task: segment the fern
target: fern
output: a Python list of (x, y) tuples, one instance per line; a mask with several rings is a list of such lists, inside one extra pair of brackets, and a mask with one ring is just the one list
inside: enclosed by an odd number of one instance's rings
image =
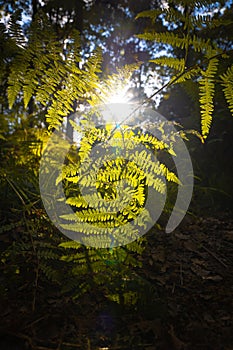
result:
[[(135, 64), (126, 65), (120, 68), (116, 68), (116, 73), (103, 78), (99, 84), (97, 88), (96, 93), (92, 95), (90, 100), (88, 101), (94, 109), (98, 105), (105, 103), (109, 103), (108, 102), (111, 97), (114, 90), (114, 94), (126, 92), (129, 88), (131, 80), (133, 73), (140, 67), (141, 61)], [(96, 110), (97, 115), (99, 110)]]
[(219, 59), (215, 58), (210, 60), (207, 68), (205, 72), (203, 72), (203, 77), (199, 80), (200, 98), (201, 118), (201, 122), (202, 132), (203, 138), (206, 138), (209, 133), (209, 130), (211, 125), (213, 112), (214, 108), (214, 104), (213, 102), (215, 87), (214, 78), (217, 72), (218, 64), (218, 60)]
[(155, 41), (159, 43), (165, 43), (178, 48), (184, 49), (186, 45), (186, 40), (185, 36), (181, 37), (180, 37), (172, 32), (160, 33), (154, 33), (156, 32), (152, 33), (139, 34), (138, 37), (142, 39), (153, 41)]
[(16, 222), (8, 223), (10, 224), (5, 224), (1, 225), (0, 230), (0, 234), (4, 233), (2, 232), (7, 232), (20, 226), (23, 224), (23, 220), (19, 220), (21, 221), (14, 223)]
[(45, 275), (47, 279), (54, 282), (58, 282), (59, 275), (58, 271), (54, 269), (50, 266), (44, 263), (40, 263), (40, 268), (41, 272)]
[(178, 71), (181, 72), (184, 70), (185, 66), (185, 62), (183, 58), (181, 59), (171, 57), (166, 57), (166, 56), (151, 60), (149, 61), (159, 65), (163, 65), (167, 66), (171, 68), (173, 68)]
[(229, 104), (229, 108), (233, 116), (233, 113), (233, 74), (233, 65), (231, 65), (224, 74), (221, 75), (220, 78), (222, 80), (221, 84), (223, 87), (224, 94), (227, 102)]
[[(166, 124), (159, 123), (158, 128), (162, 134), (162, 141), (153, 136), (138, 129), (134, 130), (126, 126), (122, 126), (120, 130), (115, 130), (113, 135), (114, 126), (106, 124), (106, 127), (96, 128), (84, 127), (83, 134), (76, 157), (67, 156), (68, 163), (63, 166), (62, 173), (58, 176), (56, 183), (63, 182), (66, 195), (66, 203), (72, 207), (75, 213), (60, 215), (62, 221), (61, 226), (65, 231), (74, 232), (74, 237), (78, 233), (79, 240), (85, 244), (95, 245), (99, 240), (104, 248), (110, 246), (112, 242), (122, 244), (138, 236), (138, 227), (146, 228), (151, 220), (148, 210), (144, 208), (147, 200), (147, 192), (152, 188), (163, 196), (166, 192), (166, 184), (164, 179), (179, 184), (179, 178), (163, 164), (155, 160), (151, 150), (155, 152), (162, 150), (174, 155), (172, 144), (176, 136), (171, 133), (169, 137), (164, 129)], [(98, 158), (93, 162), (90, 157), (92, 149), (98, 145), (103, 147), (102, 157)], [(112, 148), (116, 148), (116, 157), (108, 159), (108, 155)], [(143, 145), (146, 147), (141, 151), (133, 149), (138, 145)], [(80, 187), (88, 189), (85, 194), (81, 193)], [(121, 156), (121, 152), (126, 152), (125, 156)], [(129, 223), (134, 220), (134, 227)], [(122, 181), (126, 182), (122, 188)], [(119, 241), (118, 234), (120, 234), (121, 240)]]
[(16, 57), (11, 64), (11, 71), (8, 80), (8, 98), (10, 109), (19, 95), (23, 92), (24, 107), (26, 108), (32, 96), (38, 102), (47, 108), (46, 119), (49, 125), (49, 129), (57, 128), (63, 123), (63, 118), (73, 111), (73, 107), (74, 101), (80, 101), (90, 96), (90, 92), (95, 90), (98, 86), (98, 74), (100, 70), (101, 53), (98, 50), (87, 60), (81, 70), (78, 66), (81, 60), (80, 53), (80, 41), (79, 34), (75, 31), (71, 34), (71, 38), (64, 57), (64, 49), (63, 44), (54, 39), (54, 34), (51, 28), (46, 26), (46, 19), (42, 18), (45, 27), (44, 31), (40, 32), (40, 26), (35, 28), (27, 46), (19, 51)]
[[(140, 239), (124, 247), (119, 247), (111, 249), (96, 249), (84, 247), (79, 244), (75, 245), (74, 242), (66, 242), (59, 245), (63, 247), (67, 250), (61, 259), (68, 264), (72, 263), (72, 269), (65, 287), (65, 292), (73, 291), (73, 298), (76, 299), (90, 290), (90, 285), (94, 284), (96, 289), (100, 287), (104, 288), (105, 297), (109, 300), (114, 300), (117, 302), (123, 301), (125, 304), (129, 305), (134, 303), (130, 296), (137, 298), (135, 289), (134, 292), (131, 287), (126, 285), (126, 280), (132, 281), (130, 269), (136, 266), (141, 266), (137, 259), (137, 254), (140, 254), (144, 250), (143, 243), (146, 240)], [(77, 284), (77, 279), (79, 279), (79, 284)], [(90, 268), (87, 267), (89, 263)], [(116, 276), (116, 278), (111, 277)]]
[(15, 41), (16, 45), (20, 47), (24, 47), (26, 40), (24, 35), (20, 24), (19, 23), (20, 19), (21, 21), (21, 14), (22, 10), (19, 9), (12, 14), (8, 25), (9, 27), (8, 31), (11, 38)]
[[(206, 3), (194, 1), (175, 1), (177, 7), (173, 8), (170, 6), (166, 11), (156, 10), (144, 11), (137, 16), (137, 18), (144, 17), (156, 21), (160, 16), (168, 21), (168, 26), (177, 21), (182, 25), (182, 35), (168, 29), (164, 32), (146, 32), (137, 37), (147, 40), (150, 40), (171, 46), (175, 53), (177, 48), (183, 50), (183, 57), (175, 57), (164, 56), (151, 60), (153, 63), (170, 68), (173, 74), (175, 69), (176, 74), (171, 80), (169, 85), (184, 83), (190, 80), (196, 80), (199, 84), (199, 99), (201, 119), (202, 140), (207, 138), (212, 122), (214, 107), (214, 94), (216, 82), (215, 79), (220, 57), (227, 57), (220, 46), (215, 42), (200, 36), (196, 28), (204, 29), (207, 25), (209, 29), (218, 27), (218, 26), (231, 24), (232, 20), (225, 19), (224, 17), (217, 19), (209, 15), (200, 15), (197, 9), (201, 6), (208, 6), (211, 2), (206, 1)], [(230, 66), (226, 73), (222, 74), (221, 78), (225, 96), (232, 114), (232, 69)], [(203, 62), (192, 67), (186, 67), (187, 56), (192, 52), (196, 53), (203, 58)], [(202, 66), (207, 66), (205, 72)], [(182, 9), (187, 9), (185, 13)]]
[(213, 18), (212, 16), (208, 15), (197, 15), (196, 17), (192, 17), (192, 28), (203, 28), (203, 25), (206, 25), (209, 29), (216, 28), (217, 28), (223, 25), (226, 26), (227, 26), (233, 23), (233, 22), (231, 19)]

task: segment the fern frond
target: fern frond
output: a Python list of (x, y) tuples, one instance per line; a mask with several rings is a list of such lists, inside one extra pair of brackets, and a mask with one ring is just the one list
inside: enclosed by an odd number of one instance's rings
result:
[(214, 18), (210, 15), (197, 15), (191, 17), (192, 28), (203, 28), (203, 25), (205, 25), (209, 28), (216, 28), (223, 25), (225, 26), (229, 25), (233, 23), (233, 21), (229, 19), (215, 18)]
[[(78, 32), (74, 31), (66, 49), (66, 56), (64, 56), (64, 49), (62, 43), (55, 40), (53, 30), (46, 24), (46, 20), (44, 17), (42, 21), (45, 27), (43, 31), (40, 30), (40, 21), (32, 25), (39, 25), (32, 34), (26, 48), (21, 50), (11, 64), (11, 70), (8, 81), (8, 101), (11, 108), (19, 95), (23, 92), (24, 107), (26, 108), (32, 96), (35, 98), (35, 101), (40, 103), (47, 108), (46, 119), (49, 125), (49, 129), (53, 128), (58, 129), (63, 121), (63, 118), (70, 114), (73, 110), (74, 101), (87, 99), (98, 86), (98, 73), (100, 72), (101, 52), (96, 50), (80, 69), (78, 65), (81, 60), (80, 53), (80, 40)], [(45, 37), (44, 31), (48, 35)]]
[(21, 26), (19, 23), (19, 22), (21, 19), (21, 14), (22, 10), (16, 10), (11, 16), (8, 26), (8, 31), (10, 36), (15, 42), (19, 47), (24, 47), (24, 46), (26, 42)]
[(213, 49), (211, 44), (211, 40), (209, 39), (206, 40), (195, 35), (193, 35), (190, 39), (190, 45), (192, 45), (195, 51), (198, 52), (211, 52)]
[(149, 18), (154, 22), (157, 16), (161, 15), (162, 11), (161, 9), (158, 9), (154, 10), (147, 10), (143, 11), (136, 15), (135, 19), (144, 18)]
[(113, 90), (115, 94), (119, 92), (122, 93), (122, 91), (126, 91), (127, 87), (134, 72), (140, 67), (140, 63), (138, 63), (136, 64), (125, 65), (124, 67), (118, 68), (116, 69), (117, 73), (109, 75), (102, 81), (97, 89), (98, 93), (94, 94), (91, 98), (90, 104), (93, 106), (99, 104), (106, 103), (112, 95)]
[(6, 232), (10, 231), (15, 228), (22, 226), (24, 222), (22, 221), (24, 220), (21, 220), (15, 223), (14, 222), (7, 224), (1, 226), (0, 229), (0, 234), (4, 232)]
[(61, 257), (60, 256), (57, 252), (50, 250), (52, 249), (47, 250), (49, 249), (43, 249), (38, 251), (37, 250), (37, 255), (40, 259), (49, 260), (49, 259), (53, 260), (57, 260)]
[(69, 241), (60, 243), (59, 246), (60, 247), (67, 249), (79, 249), (81, 246), (81, 244), (76, 241), (71, 240)]
[(44, 263), (40, 263), (40, 269), (44, 274), (47, 278), (49, 280), (56, 282), (58, 281), (58, 277), (59, 275), (57, 270), (50, 266), (49, 266), (43, 262)]
[(176, 58), (172, 57), (168, 57), (165, 56), (157, 58), (149, 61), (152, 62), (156, 64), (169, 67), (181, 72), (184, 70), (185, 66), (185, 62), (183, 58), (181, 59)]
[(212, 120), (212, 116), (214, 108), (213, 98), (214, 98), (215, 87), (214, 78), (217, 72), (218, 66), (218, 62), (219, 62), (217, 58), (212, 58), (214, 59), (209, 60), (208, 66), (205, 72), (203, 72), (203, 77), (200, 79), (199, 84), (199, 92), (200, 98), (199, 98), (201, 113), (201, 122), (202, 134), (203, 138), (207, 138), (210, 128)]
[(174, 8), (170, 7), (168, 8), (170, 9), (163, 9), (149, 10), (143, 11), (138, 14), (135, 19), (142, 18), (150, 18), (152, 22), (154, 22), (156, 18), (162, 15), (164, 19), (165, 20), (169, 22), (175, 21), (185, 21), (185, 16), (179, 11)]
[(154, 33), (146, 33), (137, 35), (138, 38), (146, 40), (155, 41), (159, 43), (163, 43), (166, 44), (179, 48), (184, 49), (186, 45), (186, 41), (187, 41), (185, 36), (181, 37), (180, 37), (172, 32), (158, 33)]
[(173, 77), (172, 81), (171, 79), (171, 85), (174, 80), (174, 84), (184, 83), (185, 82), (189, 81), (200, 74), (201, 70), (200, 67), (195, 67), (195, 68), (185, 71), (183, 71), (183, 74), (181, 76), (177, 77), (177, 75)]
[(24, 57), (24, 59), (23, 60), (24, 53), (20, 52), (15, 60), (12, 64), (11, 69), (11, 71), (8, 78), (8, 87), (7, 89), (9, 106), (11, 109), (13, 105), (22, 88), (23, 84), (24, 77), (27, 69), (27, 63)]
[(221, 75), (220, 78), (222, 81), (221, 85), (223, 86), (223, 91), (230, 110), (233, 116), (233, 65), (231, 65), (224, 74)]

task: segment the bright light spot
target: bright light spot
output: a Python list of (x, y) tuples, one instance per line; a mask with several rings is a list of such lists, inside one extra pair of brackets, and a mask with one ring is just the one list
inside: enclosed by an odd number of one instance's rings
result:
[(126, 85), (125, 87), (114, 92), (105, 99), (105, 103), (104, 104), (100, 109), (102, 116), (106, 122), (119, 123), (125, 120), (133, 111), (135, 107), (135, 105), (129, 102), (132, 98), (133, 96), (128, 91), (130, 86)]
[(135, 106), (134, 104), (124, 103), (108, 103), (110, 104), (105, 104), (101, 109), (101, 114), (105, 121), (115, 123), (117, 124), (122, 122), (129, 117), (135, 108)]
[(169, 10), (169, 5), (168, 1), (164, 0), (162, 0), (161, 3), (161, 7), (165, 10)]
[(123, 103), (127, 103), (128, 101), (127, 102), (127, 97), (122, 93), (117, 93), (119, 94), (115, 94), (110, 97), (108, 103), (119, 103), (119, 104)]
[(123, 104), (128, 103), (132, 96), (130, 96), (128, 92), (129, 86), (125, 86), (122, 90), (119, 90), (115, 92), (111, 95), (109, 95), (106, 102), (111, 104), (111, 103), (115, 104), (116, 103)]

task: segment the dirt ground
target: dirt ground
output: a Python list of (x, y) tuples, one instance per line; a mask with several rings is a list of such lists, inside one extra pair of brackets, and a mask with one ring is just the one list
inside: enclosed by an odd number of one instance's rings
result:
[[(222, 213), (217, 217), (201, 218), (195, 222), (185, 223), (171, 235), (167, 234), (158, 237), (158, 244), (152, 247), (147, 262), (148, 269), (144, 273), (152, 280), (160, 283), (160, 294), (166, 299), (168, 316), (165, 329), (168, 334), (158, 333), (158, 346), (151, 347), (151, 349), (164, 349), (233, 350), (233, 268), (233, 217), (228, 213)], [(170, 344), (165, 344), (164, 339), (168, 339)]]
[(1, 327), (0, 350), (20, 350), (24, 349), (43, 350), (70, 350), (74, 349), (91, 350), (99, 349), (162, 350), (233, 350), (233, 242), (233, 216), (226, 212), (218, 215), (186, 221), (171, 234), (160, 232), (150, 239), (150, 243), (141, 258), (143, 262), (143, 267), (135, 269), (132, 273), (144, 282), (145, 296), (148, 288), (151, 300), (147, 300), (137, 304), (134, 309), (123, 310), (115, 307), (113, 302), (104, 308), (98, 307), (98, 298), (93, 290), (88, 299), (82, 301), (85, 305), (85, 315), (77, 305), (68, 300), (60, 300), (53, 296), (52, 301), (46, 300), (37, 314), (30, 315), (19, 300), (10, 300), (8, 305), (1, 305)]

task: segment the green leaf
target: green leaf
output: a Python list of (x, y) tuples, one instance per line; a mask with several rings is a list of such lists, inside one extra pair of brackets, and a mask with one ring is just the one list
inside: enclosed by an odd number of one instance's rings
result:
[(231, 65), (224, 74), (221, 75), (220, 78), (222, 81), (221, 85), (223, 86), (223, 91), (230, 110), (233, 116), (233, 65)]
[(207, 138), (210, 128), (212, 121), (212, 117), (214, 108), (214, 104), (213, 100), (214, 96), (215, 88), (214, 78), (217, 72), (219, 62), (217, 58), (214, 58), (209, 60), (208, 66), (205, 72), (203, 72), (203, 76), (199, 81), (199, 93), (200, 97), (199, 100), (200, 104), (201, 122), (202, 134), (203, 138)]

